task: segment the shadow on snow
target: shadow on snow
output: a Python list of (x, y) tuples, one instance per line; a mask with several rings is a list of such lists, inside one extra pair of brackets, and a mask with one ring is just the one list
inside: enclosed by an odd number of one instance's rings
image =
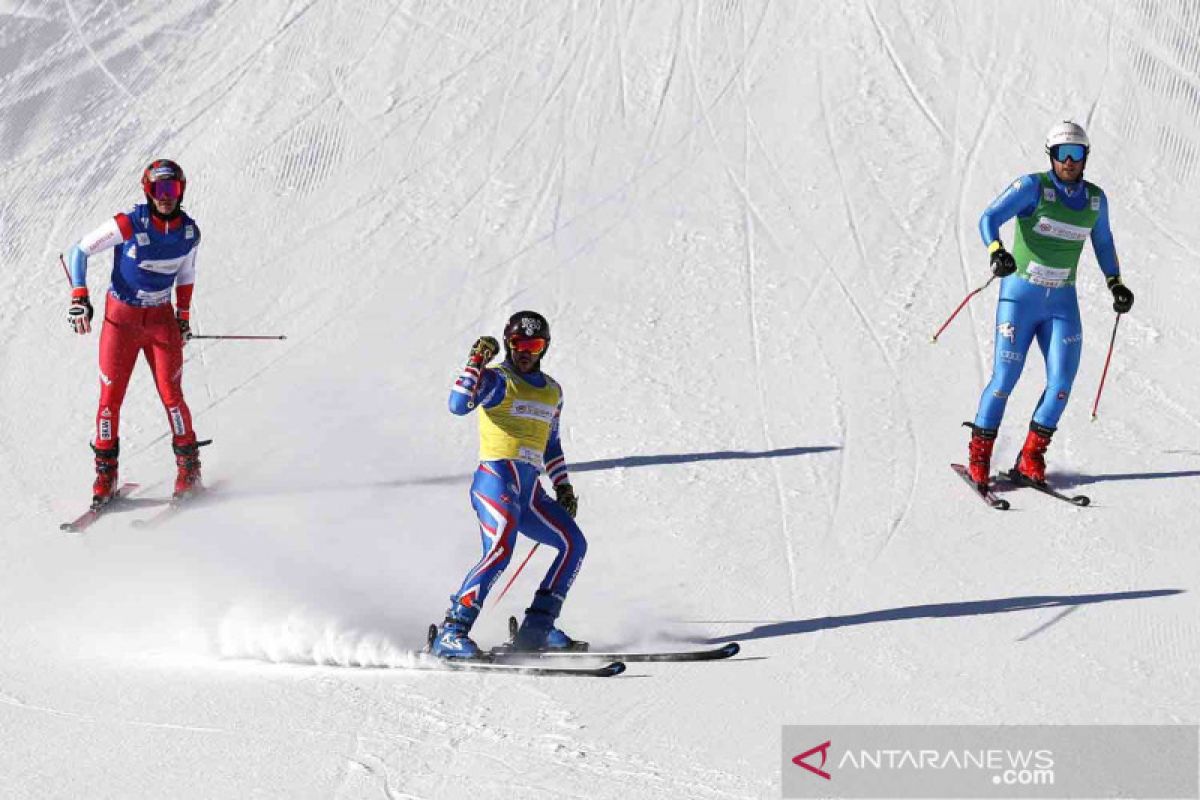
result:
[(1200, 477), (1200, 470), (1182, 470), (1178, 471), (1131, 473), (1120, 473), (1093, 475), (1087, 475), (1075, 473), (1064, 473), (1052, 475), (1052, 486), (1057, 487), (1068, 488), (1112, 481), (1127, 481), (1152, 480)]
[[(572, 463), (568, 464), (570, 473), (593, 472), (619, 468), (632, 468), (648, 466), (669, 465), (713, 461), (730, 461), (781, 458), (836, 451), (842, 448), (835, 446), (812, 446), (781, 448), (764, 451), (744, 451), (728, 450), (692, 453), (636, 456)], [(473, 474), (449, 475), (384, 481), (374, 485), (387, 487), (458, 484), (469, 482)]]
[(699, 640), (707, 644), (712, 644), (804, 634), (843, 627), (926, 618), (950, 618), (1082, 605), (1106, 602), (1155, 598), (1181, 594), (1185, 590), (1175, 589), (1159, 589), (1110, 593), (1056, 596), (1028, 596), (975, 601), (908, 606), (850, 615), (778, 622), (758, 625), (746, 631)]

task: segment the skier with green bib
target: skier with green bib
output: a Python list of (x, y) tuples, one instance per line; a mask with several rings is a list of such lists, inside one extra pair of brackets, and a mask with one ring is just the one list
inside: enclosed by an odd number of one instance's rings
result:
[[(1051, 128), (1045, 143), (1052, 170), (1025, 176), (1013, 182), (984, 212), (978, 224), (984, 244), (988, 246), (993, 275), (1002, 278), (996, 320), (993, 376), (983, 392), (974, 422), (963, 423), (973, 431), (969, 446), (969, 475), (981, 490), (988, 486), (992, 451), (1008, 399), (1017, 382), (1035, 337), (1046, 364), (1047, 384), (1031, 420), (1029, 431), (1013, 470), (1020, 479), (1045, 484), (1045, 452), (1064, 412), (1080, 362), (1082, 328), (1075, 285), (1077, 265), (1088, 238), (1114, 298), (1113, 308), (1119, 315), (1132, 309), (1134, 294), (1123, 285), (1109, 221), (1108, 201), (1102, 189), (1082, 179), (1091, 145), (1082, 126), (1066, 121)], [(1016, 217), (1013, 251), (1007, 252), (1000, 238), (1000, 226)]]

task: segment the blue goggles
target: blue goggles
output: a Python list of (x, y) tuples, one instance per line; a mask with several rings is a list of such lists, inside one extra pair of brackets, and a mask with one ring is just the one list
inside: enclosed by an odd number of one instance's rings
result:
[(1082, 162), (1086, 159), (1087, 149), (1084, 145), (1078, 144), (1059, 144), (1054, 146), (1050, 150), (1050, 155), (1053, 160), (1062, 163), (1069, 161)]

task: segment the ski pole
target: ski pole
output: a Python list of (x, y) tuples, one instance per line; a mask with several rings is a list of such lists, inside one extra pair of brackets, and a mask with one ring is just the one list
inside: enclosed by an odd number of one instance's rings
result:
[(966, 304), (977, 294), (981, 292), (989, 286), (995, 278), (994, 274), (986, 283), (968, 293), (959, 305), (945, 322), (931, 338), (931, 343), (936, 343), (942, 332), (946, 329), (959, 313)]
[[(190, 335), (189, 340), (196, 339), (219, 340), (283, 340), (287, 338), (286, 335)], [(70, 274), (62, 254), (60, 252), (59, 257), (60, 264), (69, 283), (71, 282)]]
[(526, 557), (512, 577), (505, 586), (499, 596), (498, 600), (503, 598), (509, 589), (513, 584), (533, 555), (539, 547), (539, 543), (535, 543), (534, 547), (531, 549)]
[(1115, 320), (1109, 347), (1093, 407), (1090, 420), (1095, 421), (1097, 417), (1097, 412), (1098, 406), (1110, 363), (1114, 348), (1118, 325), (1122, 314), (1117, 312)]

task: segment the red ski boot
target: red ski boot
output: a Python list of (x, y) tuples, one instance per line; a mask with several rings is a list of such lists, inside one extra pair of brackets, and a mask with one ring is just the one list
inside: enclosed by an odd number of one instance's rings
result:
[(1045, 427), (1031, 421), (1029, 433), (1015, 464), (1013, 471), (1030, 481), (1040, 484), (1045, 484), (1045, 454), (1055, 429)]
[(990, 462), (998, 430), (981, 428), (965, 421), (964, 426), (971, 428), (972, 432), (968, 453), (968, 472), (970, 477), (982, 491), (988, 487), (990, 480)]
[(90, 445), (95, 455), (94, 459), (96, 475), (93, 486), (92, 506), (99, 507), (110, 501), (118, 485), (118, 468), (119, 442), (114, 442), (111, 448), (98, 448), (94, 445)]
[(174, 499), (179, 500), (184, 499), (203, 489), (201, 478), (201, 463), (199, 457), (199, 444), (194, 442), (186, 445), (173, 445), (178, 470), (174, 490)]

